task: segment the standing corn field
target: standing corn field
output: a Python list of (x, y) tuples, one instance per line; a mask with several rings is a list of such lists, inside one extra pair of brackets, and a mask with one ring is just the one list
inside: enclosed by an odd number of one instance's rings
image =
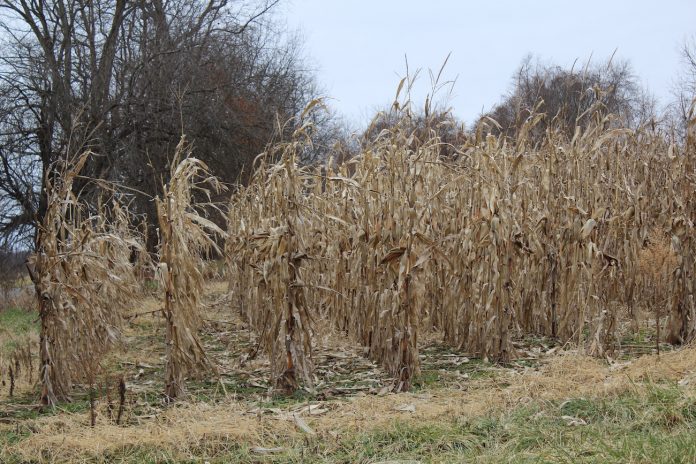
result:
[[(692, 197), (696, 184), (694, 143), (679, 148), (647, 130), (607, 129), (610, 118), (594, 108), (591, 123), (567, 139), (560, 130), (547, 129), (545, 142), (533, 145), (524, 138), (544, 116), (530, 115), (516, 140), (479, 133), (457, 148), (455, 156), (443, 159), (437, 127), (431, 127), (425, 139), (417, 140), (408, 110), (401, 110), (395, 124), (379, 133), (357, 157), (343, 164), (299, 169), (293, 156), (282, 156), (277, 165), (261, 164), (251, 184), (233, 195), (229, 213), (229, 230), (235, 232), (227, 246), (232, 296), (274, 357), (280, 353), (279, 324), (296, 314), (283, 309), (294, 297), (289, 288), (303, 288), (303, 309), (294, 318), (306, 330), (310, 315), (325, 318), (365, 347), (365, 354), (383, 364), (396, 378), (395, 389), (407, 389), (419, 369), (418, 342), (420, 332), (438, 334), (447, 343), (474, 355), (505, 363), (516, 357), (513, 340), (530, 335), (548, 336), (581, 347), (593, 355), (606, 355), (616, 347), (622, 321), (630, 321), (634, 332), (642, 323), (668, 327), (668, 341), (683, 343), (694, 337), (694, 226), (696, 211)], [(647, 270), (645, 259), (658, 246), (662, 247), (661, 262)], [(302, 359), (311, 357), (311, 331), (304, 330)], [(280, 263), (293, 261), (293, 256), (302, 256), (302, 262), (286, 268), (294, 272), (280, 271)], [(651, 309), (640, 303), (650, 301)]]
[[(312, 318), (307, 306), (306, 262), (312, 258), (309, 250), (318, 219), (307, 203), (307, 173), (297, 167), (297, 160), (302, 141), (296, 141), (276, 146), (270, 156), (281, 156), (278, 164), (266, 169), (264, 159), (251, 185), (235, 196), (229, 215), (230, 237), (227, 245), (231, 282), (244, 316), (259, 335), (259, 342), (270, 358), (273, 384), (288, 392), (298, 389), (300, 380), (310, 390), (314, 382), (311, 354)], [(303, 136), (301, 129), (294, 136), (299, 139)], [(245, 217), (247, 211), (252, 213)]]

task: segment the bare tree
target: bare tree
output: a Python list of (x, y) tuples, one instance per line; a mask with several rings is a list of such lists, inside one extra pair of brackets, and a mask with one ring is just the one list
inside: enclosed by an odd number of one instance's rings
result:
[(107, 108), (118, 32), (134, 7), (125, 0), (106, 2), (98, 7), (87, 1), (21, 1), (2, 0), (0, 10), (3, 15), (3, 52), (0, 64), (0, 133), (3, 139), (2, 166), (0, 173), (0, 199), (6, 206), (0, 220), (0, 232), (7, 238), (13, 231), (16, 239), (26, 239), (37, 218), (43, 217), (47, 208), (44, 184), (50, 166), (69, 152), (78, 152), (88, 148)]
[(133, 208), (155, 220), (152, 200), (169, 176), (169, 157), (184, 132), (196, 147), (196, 152), (223, 181), (233, 182), (241, 179), (256, 154), (262, 150), (276, 129), (276, 120), (293, 117), (306, 103), (315, 89), (311, 75), (303, 69), (298, 42), (275, 27), (270, 13), (279, 0), (262, 0), (255, 3), (224, 0), (0, 0), (2, 51), (0, 62), (0, 221), (0, 237), (31, 245), (36, 225), (46, 212), (45, 182), (53, 163), (89, 149), (97, 153), (83, 169), (83, 177), (75, 182), (74, 190), (88, 193), (95, 185), (86, 179), (107, 179), (130, 187), (136, 196)]
[(616, 124), (626, 127), (638, 127), (651, 121), (655, 116), (655, 100), (650, 94), (640, 87), (629, 63), (613, 58), (599, 65), (574, 66), (569, 69), (554, 65), (543, 64), (530, 55), (525, 58), (513, 77), (512, 89), (506, 97), (489, 112), (480, 118), (478, 124), (487, 123), (493, 131), (515, 136), (531, 115), (541, 113), (546, 115), (533, 129), (534, 133), (528, 135), (540, 141), (549, 126), (558, 129), (568, 137), (572, 137), (577, 126), (585, 127), (590, 124), (592, 116), (612, 114)]
[(673, 90), (674, 99), (669, 108), (669, 113), (672, 125), (676, 133), (676, 139), (685, 140), (688, 125), (689, 121), (693, 119), (696, 114), (696, 35), (684, 41), (681, 47), (682, 67), (681, 73), (678, 77)]

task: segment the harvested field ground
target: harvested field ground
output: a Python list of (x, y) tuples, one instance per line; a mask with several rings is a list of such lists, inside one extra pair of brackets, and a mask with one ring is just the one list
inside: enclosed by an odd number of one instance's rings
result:
[[(189, 382), (187, 399), (171, 405), (163, 404), (164, 328), (155, 298), (146, 298), (130, 312), (123, 349), (109, 358), (96, 386), (96, 426), (91, 428), (88, 388), (77, 388), (73, 403), (62, 404), (54, 411), (39, 412), (37, 408), (36, 373), (20, 372), (12, 400), (8, 399), (8, 384), (0, 387), (0, 463), (40, 462), (328, 462), (695, 462), (696, 452), (696, 347), (639, 356), (653, 350), (649, 327), (641, 331), (642, 336), (624, 340), (616, 361), (598, 360), (554, 344), (551, 339), (516, 340), (517, 349), (525, 355), (507, 367), (495, 366), (444, 347), (437, 339), (422, 341), (422, 372), (412, 392), (393, 394), (390, 376), (367, 359), (342, 334), (323, 328), (315, 352), (317, 384), (315, 393), (301, 391), (291, 396), (274, 393), (268, 383), (268, 363), (260, 353), (255, 357), (255, 340), (241, 319), (230, 320), (226, 283), (212, 282), (207, 285), (204, 336), (205, 347), (219, 365), (219, 377)], [(15, 329), (33, 336), (32, 319), (17, 311), (0, 315), (13, 322)], [(128, 387), (120, 425), (115, 424), (119, 405), (117, 385), (122, 374)]]

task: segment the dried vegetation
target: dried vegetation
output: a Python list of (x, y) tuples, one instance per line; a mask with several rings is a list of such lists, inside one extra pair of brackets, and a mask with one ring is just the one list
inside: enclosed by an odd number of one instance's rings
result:
[(68, 165), (51, 174), (47, 182), (47, 212), (37, 234), (36, 253), (29, 258), (28, 268), (38, 297), (40, 324), (39, 359), (39, 373), (42, 386), (41, 400), (44, 405), (54, 405), (59, 401), (69, 400), (74, 383), (93, 383), (102, 357), (118, 340), (123, 309), (127, 307), (136, 295), (137, 285), (130, 258), (132, 252), (141, 248), (141, 240), (133, 234), (127, 209), (113, 197), (108, 203), (99, 201), (97, 209), (90, 209), (84, 201), (73, 193), (73, 184), (91, 153), (85, 153)]
[[(215, 367), (210, 363), (201, 344), (198, 333), (201, 324), (199, 311), (204, 282), (203, 271), (204, 259), (211, 250), (219, 251), (214, 239), (216, 234), (222, 237), (226, 235), (215, 223), (205, 217), (204, 208), (210, 205), (210, 187), (218, 192), (221, 187), (217, 179), (209, 174), (207, 167), (203, 162), (190, 156), (190, 148), (183, 137), (178, 145), (169, 183), (164, 188), (163, 199), (157, 199), (157, 209), (160, 228), (160, 259), (159, 272), (164, 293), (164, 314), (166, 321), (166, 353), (165, 394), (168, 400), (180, 397), (184, 394), (186, 374), (196, 375), (206, 370), (215, 371)], [(204, 194), (208, 199), (207, 203), (194, 202), (193, 193)]]
[(445, 159), (437, 125), (429, 126), (420, 140), (412, 129), (410, 107), (395, 105), (396, 123), (365, 144), (361, 154), (345, 163), (311, 167), (298, 166), (299, 155), (308, 139), (301, 128), (291, 141), (269, 148), (250, 184), (233, 195), (229, 212), (227, 253), (232, 301), (259, 334), (258, 342), (274, 361), (273, 376), (280, 385), (302, 380), (308, 388), (313, 384), (312, 354), (315, 320), (324, 318), (364, 347), (365, 354), (378, 362), (395, 377), (395, 390), (407, 390), (419, 372), (418, 337), (437, 333), (448, 344), (474, 356), (505, 363), (516, 358), (514, 339), (530, 335), (550, 337), (600, 356), (613, 354), (622, 322), (631, 319), (636, 331), (646, 310), (654, 317), (659, 344), (660, 326), (666, 324), (667, 341), (684, 344), (696, 335), (695, 268), (696, 176), (696, 141), (692, 136), (683, 147), (668, 143), (663, 136), (649, 130), (633, 131), (615, 128), (599, 106), (583, 116), (593, 121), (569, 139), (550, 128), (541, 142), (532, 143), (526, 136), (544, 116), (530, 115), (516, 140), (489, 135), (482, 129)]
[[(648, 129), (633, 131), (615, 128), (600, 107), (583, 116), (593, 119), (569, 139), (551, 125), (541, 140), (527, 138), (544, 115), (530, 115), (516, 140), (491, 135), (482, 127), (458, 146), (444, 146), (439, 119), (425, 119), (425, 126), (415, 130), (409, 105), (395, 104), (389, 125), (364, 143), (360, 155), (339, 164), (330, 159), (323, 166), (304, 166), (299, 162), (311, 141), (311, 124), (302, 124), (288, 141), (275, 144), (259, 157), (249, 183), (233, 192), (227, 211), (227, 233), (210, 218), (217, 209), (210, 198), (221, 186), (181, 139), (162, 198), (156, 198), (160, 243), (155, 266), (143, 246), (143, 233), (115, 190), (95, 208), (74, 193), (74, 183), (89, 153), (49, 177), (48, 208), (29, 267), (40, 309), (39, 362), (33, 368), (31, 342), (0, 360), (3, 378), (15, 376), (21, 359), (23, 373), (38, 372), (45, 406), (67, 400), (76, 384), (89, 385), (92, 392), (106, 355), (121, 339), (123, 320), (151, 331), (163, 329), (166, 344), (144, 350), (129, 364), (137, 373), (107, 385), (107, 412), (90, 393), (91, 425), (104, 414), (112, 418), (105, 430), (129, 421), (139, 405), (126, 402), (127, 395), (151, 395), (151, 389), (134, 390), (136, 381), (163, 387), (165, 402), (184, 396), (186, 380), (214, 373), (227, 398), (226, 384), (240, 390), (291, 392), (301, 388), (324, 399), (355, 388), (380, 395), (412, 389), (444, 364), (469, 362), (469, 356), (525, 369), (524, 362), (540, 358), (519, 339), (543, 339), (555, 344), (545, 355), (570, 346), (593, 356), (616, 357), (628, 330), (637, 333), (650, 327), (659, 355), (660, 341), (684, 345), (696, 336), (696, 202), (696, 137), (692, 134), (682, 146)], [(217, 313), (202, 313), (205, 280), (223, 274), (229, 283), (229, 294), (216, 303)], [(354, 344), (365, 358), (361, 375), (352, 372), (329, 345)], [(154, 276), (164, 301), (150, 298), (149, 311), (133, 310), (133, 299)], [(557, 363), (586, 364), (599, 365), (596, 360), (565, 357)], [(204, 261), (213, 255), (225, 255), (225, 270)], [(338, 384), (345, 374), (361, 378), (359, 387)], [(578, 391), (587, 392), (587, 378), (578, 377)], [(467, 373), (457, 369), (452, 381), (464, 381)], [(305, 432), (312, 427), (292, 416), (297, 426)], [(269, 383), (258, 379), (258, 373), (269, 371)], [(264, 352), (269, 364), (251, 358)], [(486, 392), (488, 400), (497, 402), (496, 392)], [(162, 382), (152, 379), (162, 367)], [(433, 346), (453, 350), (448, 356)]]
[[(321, 454), (321, 461), (343, 449), (369, 449), (351, 444), (350, 437), (381, 433), (398, 421), (436, 426), (457, 418), (465, 421), (526, 407), (532, 397), (546, 406), (555, 428), (590, 427), (580, 415), (560, 414), (576, 403), (611, 400), (626, 394), (649, 397), (653, 382), (671, 382), (683, 390), (693, 383), (694, 348), (612, 364), (577, 354), (618, 357), (628, 332), (655, 332), (655, 342), (687, 343), (695, 337), (696, 217), (696, 137), (683, 146), (668, 143), (656, 133), (610, 129), (610, 119), (596, 112), (595, 122), (569, 140), (550, 130), (541, 144), (490, 136), (481, 130), (460, 146), (443, 149), (436, 123), (416, 136), (404, 109), (395, 125), (378, 133), (353, 160), (316, 167), (301, 166), (297, 159), (309, 142), (307, 125), (259, 157), (252, 181), (231, 195), (224, 253), (229, 294), (217, 283), (213, 304), (205, 276), (223, 274), (203, 260), (225, 234), (210, 219), (207, 192), (218, 185), (182, 140), (164, 196), (158, 202), (160, 244), (158, 273), (163, 302), (151, 297), (146, 308), (132, 308), (132, 294), (150, 273), (149, 255), (132, 250), (139, 238), (125, 208), (116, 205), (93, 214), (71, 194), (70, 182), (80, 166), (56, 177), (51, 217), (42, 230), (40, 252), (32, 258), (41, 311), (41, 374), (45, 402), (58, 401), (77, 381), (89, 384), (114, 340), (124, 317), (132, 351), (119, 365), (120, 381), (108, 383), (106, 400), (90, 398), (91, 429), (83, 414), (48, 415), (23, 422), (8, 415), (5, 435), (19, 431), (6, 451), (14, 459), (93, 459), (105, 455), (135, 460), (170, 454), (174, 460), (243, 455), (252, 462), (269, 453)], [(198, 383), (188, 389), (205, 400), (168, 408), (154, 392), (164, 390), (165, 402), (183, 396), (186, 379), (215, 371), (220, 383)], [(279, 398), (272, 391), (302, 388), (311, 393)], [(475, 357), (507, 364), (506, 370), (468, 359)], [(153, 331), (166, 335), (166, 344), (151, 344)], [(543, 416), (531, 413), (519, 428), (525, 429)], [(543, 340), (542, 348), (519, 342), (521, 338)], [(563, 347), (575, 347), (577, 352), (555, 355)], [(416, 393), (386, 394), (418, 388)], [(262, 351), (268, 359), (251, 359)], [(355, 360), (357, 352), (372, 360)]]

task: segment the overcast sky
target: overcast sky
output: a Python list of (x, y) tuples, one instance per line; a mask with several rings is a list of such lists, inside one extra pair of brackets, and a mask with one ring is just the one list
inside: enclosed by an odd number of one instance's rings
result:
[(669, 99), (672, 83), (680, 68), (679, 45), (688, 37), (696, 34), (696, 0), (570, 1), (552, 0), (520, 1), (386, 0), (288, 0), (281, 9), (289, 28), (299, 30), (304, 39), (305, 53), (327, 95), (334, 98), (332, 105), (353, 122), (364, 123), (374, 112), (392, 101), (400, 78), (405, 74), (405, 55), (410, 69), (423, 68), (418, 99), (423, 99), (430, 86), (427, 69), (438, 70), (448, 54), (452, 54), (444, 73), (446, 79), (457, 79), (450, 104), (458, 117), (470, 123), (484, 109), (489, 109), (509, 89), (511, 76), (526, 54), (533, 53), (544, 61), (569, 66), (577, 59), (584, 63), (592, 54), (594, 61), (606, 60), (616, 49), (618, 58), (629, 60), (642, 83), (664, 103)]

